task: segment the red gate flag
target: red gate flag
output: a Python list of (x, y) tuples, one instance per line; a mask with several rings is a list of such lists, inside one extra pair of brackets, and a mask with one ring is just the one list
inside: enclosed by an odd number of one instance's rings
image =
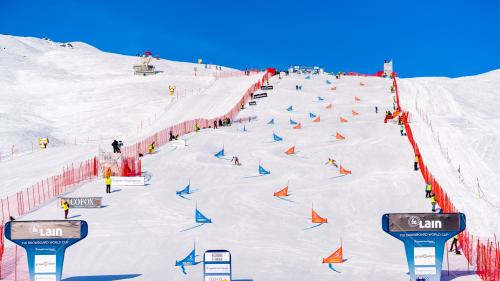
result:
[(314, 210), (313, 208), (312, 210), (312, 223), (328, 223), (327, 218), (323, 218), (317, 214)]
[(289, 155), (294, 154), (295, 154), (295, 146), (290, 147), (287, 151), (284, 152)]
[(314, 122), (320, 122), (320, 116), (319, 116), (312, 121)]
[(352, 110), (352, 115), (355, 116), (360, 114), (354, 110)]
[(285, 197), (288, 196), (288, 184), (287, 186), (280, 190), (276, 192), (274, 192), (273, 196), (281, 197)]
[(351, 171), (350, 171), (346, 169), (340, 164), (340, 174), (347, 175), (347, 174), (351, 174)]
[(361, 99), (357, 96), (355, 96), (355, 101), (361, 101)]
[(343, 261), (343, 256), (342, 243), (340, 247), (336, 251), (326, 258), (323, 258), (323, 263), (342, 263)]
[(346, 139), (344, 136), (337, 132), (336, 133), (336, 139), (338, 140), (342, 140)]
[(366, 85), (362, 82), (360, 82), (360, 86), (364, 86)]
[(331, 90), (335, 91), (336, 90), (336, 86), (332, 87), (331, 86)]
[(324, 107), (327, 109), (331, 109), (332, 108), (332, 104), (330, 103), (329, 103)]
[(293, 129), (301, 129), (301, 123), (299, 122), (298, 124), (293, 127)]
[(340, 121), (341, 123), (345, 123), (348, 122), (348, 119), (341, 117), (340, 116)]

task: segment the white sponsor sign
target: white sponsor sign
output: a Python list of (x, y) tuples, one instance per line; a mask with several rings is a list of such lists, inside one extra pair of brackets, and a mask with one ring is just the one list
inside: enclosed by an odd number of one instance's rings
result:
[(54, 274), (35, 274), (35, 276), (34, 281), (56, 281), (56, 275)]
[(186, 144), (185, 140), (172, 140), (171, 142), (172, 146), (177, 147), (182, 147), (186, 146)]
[(56, 255), (35, 255), (35, 265), (34, 272), (37, 273), (56, 273)]
[(229, 262), (231, 261), (229, 252), (206, 252), (204, 258), (205, 262)]
[(435, 247), (415, 247), (414, 250), (414, 263), (416, 266), (421, 265), (436, 265)]
[(213, 273), (222, 274), (220, 275), (226, 274), (230, 274), (231, 272), (231, 265), (229, 264), (205, 264), (205, 273), (209, 273), (209, 274)]
[(144, 186), (145, 184), (145, 178), (143, 177), (122, 177), (112, 176), (111, 179), (111, 185), (114, 186)]
[(415, 274), (418, 275), (433, 275), (437, 274), (436, 268), (434, 267), (415, 267)]

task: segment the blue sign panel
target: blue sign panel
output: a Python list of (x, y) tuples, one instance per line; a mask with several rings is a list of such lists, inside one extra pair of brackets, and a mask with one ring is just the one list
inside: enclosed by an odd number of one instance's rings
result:
[(411, 281), (440, 281), (441, 275), (444, 247), (446, 241), (464, 230), (466, 226), (466, 217), (463, 213), (449, 214), (421, 213), (414, 214), (384, 214), (382, 218), (382, 227), (385, 232), (398, 239), (404, 243), (410, 274)]
[(24, 248), (27, 253), (29, 272), (31, 281), (60, 281), (61, 279), (64, 260), (64, 255), (66, 248), (85, 238), (88, 233), (88, 226), (85, 221), (75, 220), (60, 220), (48, 221), (43, 220), (41, 221), (15, 221), (7, 222), (5, 226), (5, 237), (14, 243)]
[(204, 281), (231, 281), (231, 255), (229, 251), (225, 250), (209, 250), (204, 253)]

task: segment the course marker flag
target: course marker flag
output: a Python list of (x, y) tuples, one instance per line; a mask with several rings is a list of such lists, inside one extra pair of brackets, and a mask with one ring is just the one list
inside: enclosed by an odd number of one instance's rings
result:
[(291, 106), (293, 105), (289, 106), (286, 110), (290, 112), (293, 111), (293, 106)]
[(355, 101), (359, 101), (358, 102), (362, 100), (358, 97), (356, 95), (355, 97)]
[(331, 81), (327, 80), (326, 79), (326, 84), (331, 84)]
[(341, 244), (339, 248), (336, 251), (326, 258), (323, 258), (323, 263), (342, 263), (343, 261), (343, 256), (342, 241)]
[(176, 195), (183, 196), (181, 195), (186, 195), (190, 194), (190, 181), (187, 186), (183, 189), (179, 191), (176, 191)]
[(314, 119), (313, 122), (318, 122), (316, 123), (320, 122), (320, 116), (316, 116), (318, 117)]
[(331, 90), (335, 91), (336, 90), (336, 86), (332, 87), (331, 86)]
[(283, 139), (283, 138), (277, 135), (273, 132), (273, 137), (274, 141), (282, 141)]
[(317, 214), (314, 210), (313, 208), (312, 210), (312, 223), (328, 223), (327, 218), (323, 218)]
[(332, 104), (330, 103), (326, 105), (325, 108), (327, 109), (331, 109), (332, 108)]
[(340, 164), (340, 168), (339, 170), (340, 174), (344, 175), (351, 174), (353, 173), (351, 171), (346, 169)]
[(274, 118), (270, 120), (267, 124), (274, 124)]
[(290, 155), (295, 154), (295, 146), (290, 147), (287, 151), (286, 149), (285, 153), (286, 154)]
[(295, 121), (290, 118), (290, 125), (296, 125), (299, 123)]
[(355, 116), (360, 114), (354, 110), (352, 110), (352, 115)]
[(311, 118), (315, 118), (317, 116), (315, 114), (311, 113), (309, 113), (309, 117)]
[(340, 123), (344, 123), (348, 122), (348, 119), (341, 117), (340, 118)]
[(298, 124), (293, 127), (293, 129), (301, 129), (301, 123), (299, 122)]
[(208, 218), (199, 211), (196, 206), (195, 213), (195, 219), (196, 223), (212, 223), (212, 220)]
[(259, 174), (261, 175), (265, 175), (270, 174), (270, 171), (269, 171), (265, 169), (259, 164)]
[(284, 197), (288, 196), (288, 183), (287, 186), (286, 186), (282, 189), (276, 192), (274, 192), (273, 196), (280, 197)]
[(345, 136), (341, 135), (340, 133), (336, 132), (336, 139), (338, 140), (342, 140), (346, 139)]
[(180, 266), (184, 274), (187, 274), (185, 267), (185, 266), (190, 265), (188, 266), (193, 266), (202, 262), (197, 262), (195, 261), (196, 253), (195, 245), (193, 249), (183, 260), (177, 261), (176, 259), (175, 266)]
[(323, 101), (325, 99), (319, 96), (318, 97), (318, 101)]
[(221, 150), (215, 154), (213, 155), (218, 158), (225, 156), (224, 148), (221, 149), (223, 150)]

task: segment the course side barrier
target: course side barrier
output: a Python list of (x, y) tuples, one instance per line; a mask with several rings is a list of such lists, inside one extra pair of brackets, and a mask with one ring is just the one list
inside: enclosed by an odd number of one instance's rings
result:
[[(463, 252), (468, 261), (469, 265), (475, 266), (477, 275), (484, 281), (496, 281), (500, 280), (500, 242), (496, 240), (496, 237), (485, 241), (475, 237), (466, 229), (466, 230), (459, 234), (459, 242)], [(425, 182), (431, 182), (433, 194), (436, 194), (436, 201), (444, 213), (456, 213), (457, 209), (452, 202), (447, 194), (425, 164), (424, 159), (419, 150), (418, 145), (415, 140), (409, 122), (404, 122), (404, 126), (409, 140), (414, 150), (415, 155), (419, 155), (419, 167)], [(394, 76), (393, 83), (395, 90), (398, 110), (403, 111), (400, 106), (400, 98), (396, 79)], [(405, 111), (403, 120), (409, 120), (409, 112)]]

